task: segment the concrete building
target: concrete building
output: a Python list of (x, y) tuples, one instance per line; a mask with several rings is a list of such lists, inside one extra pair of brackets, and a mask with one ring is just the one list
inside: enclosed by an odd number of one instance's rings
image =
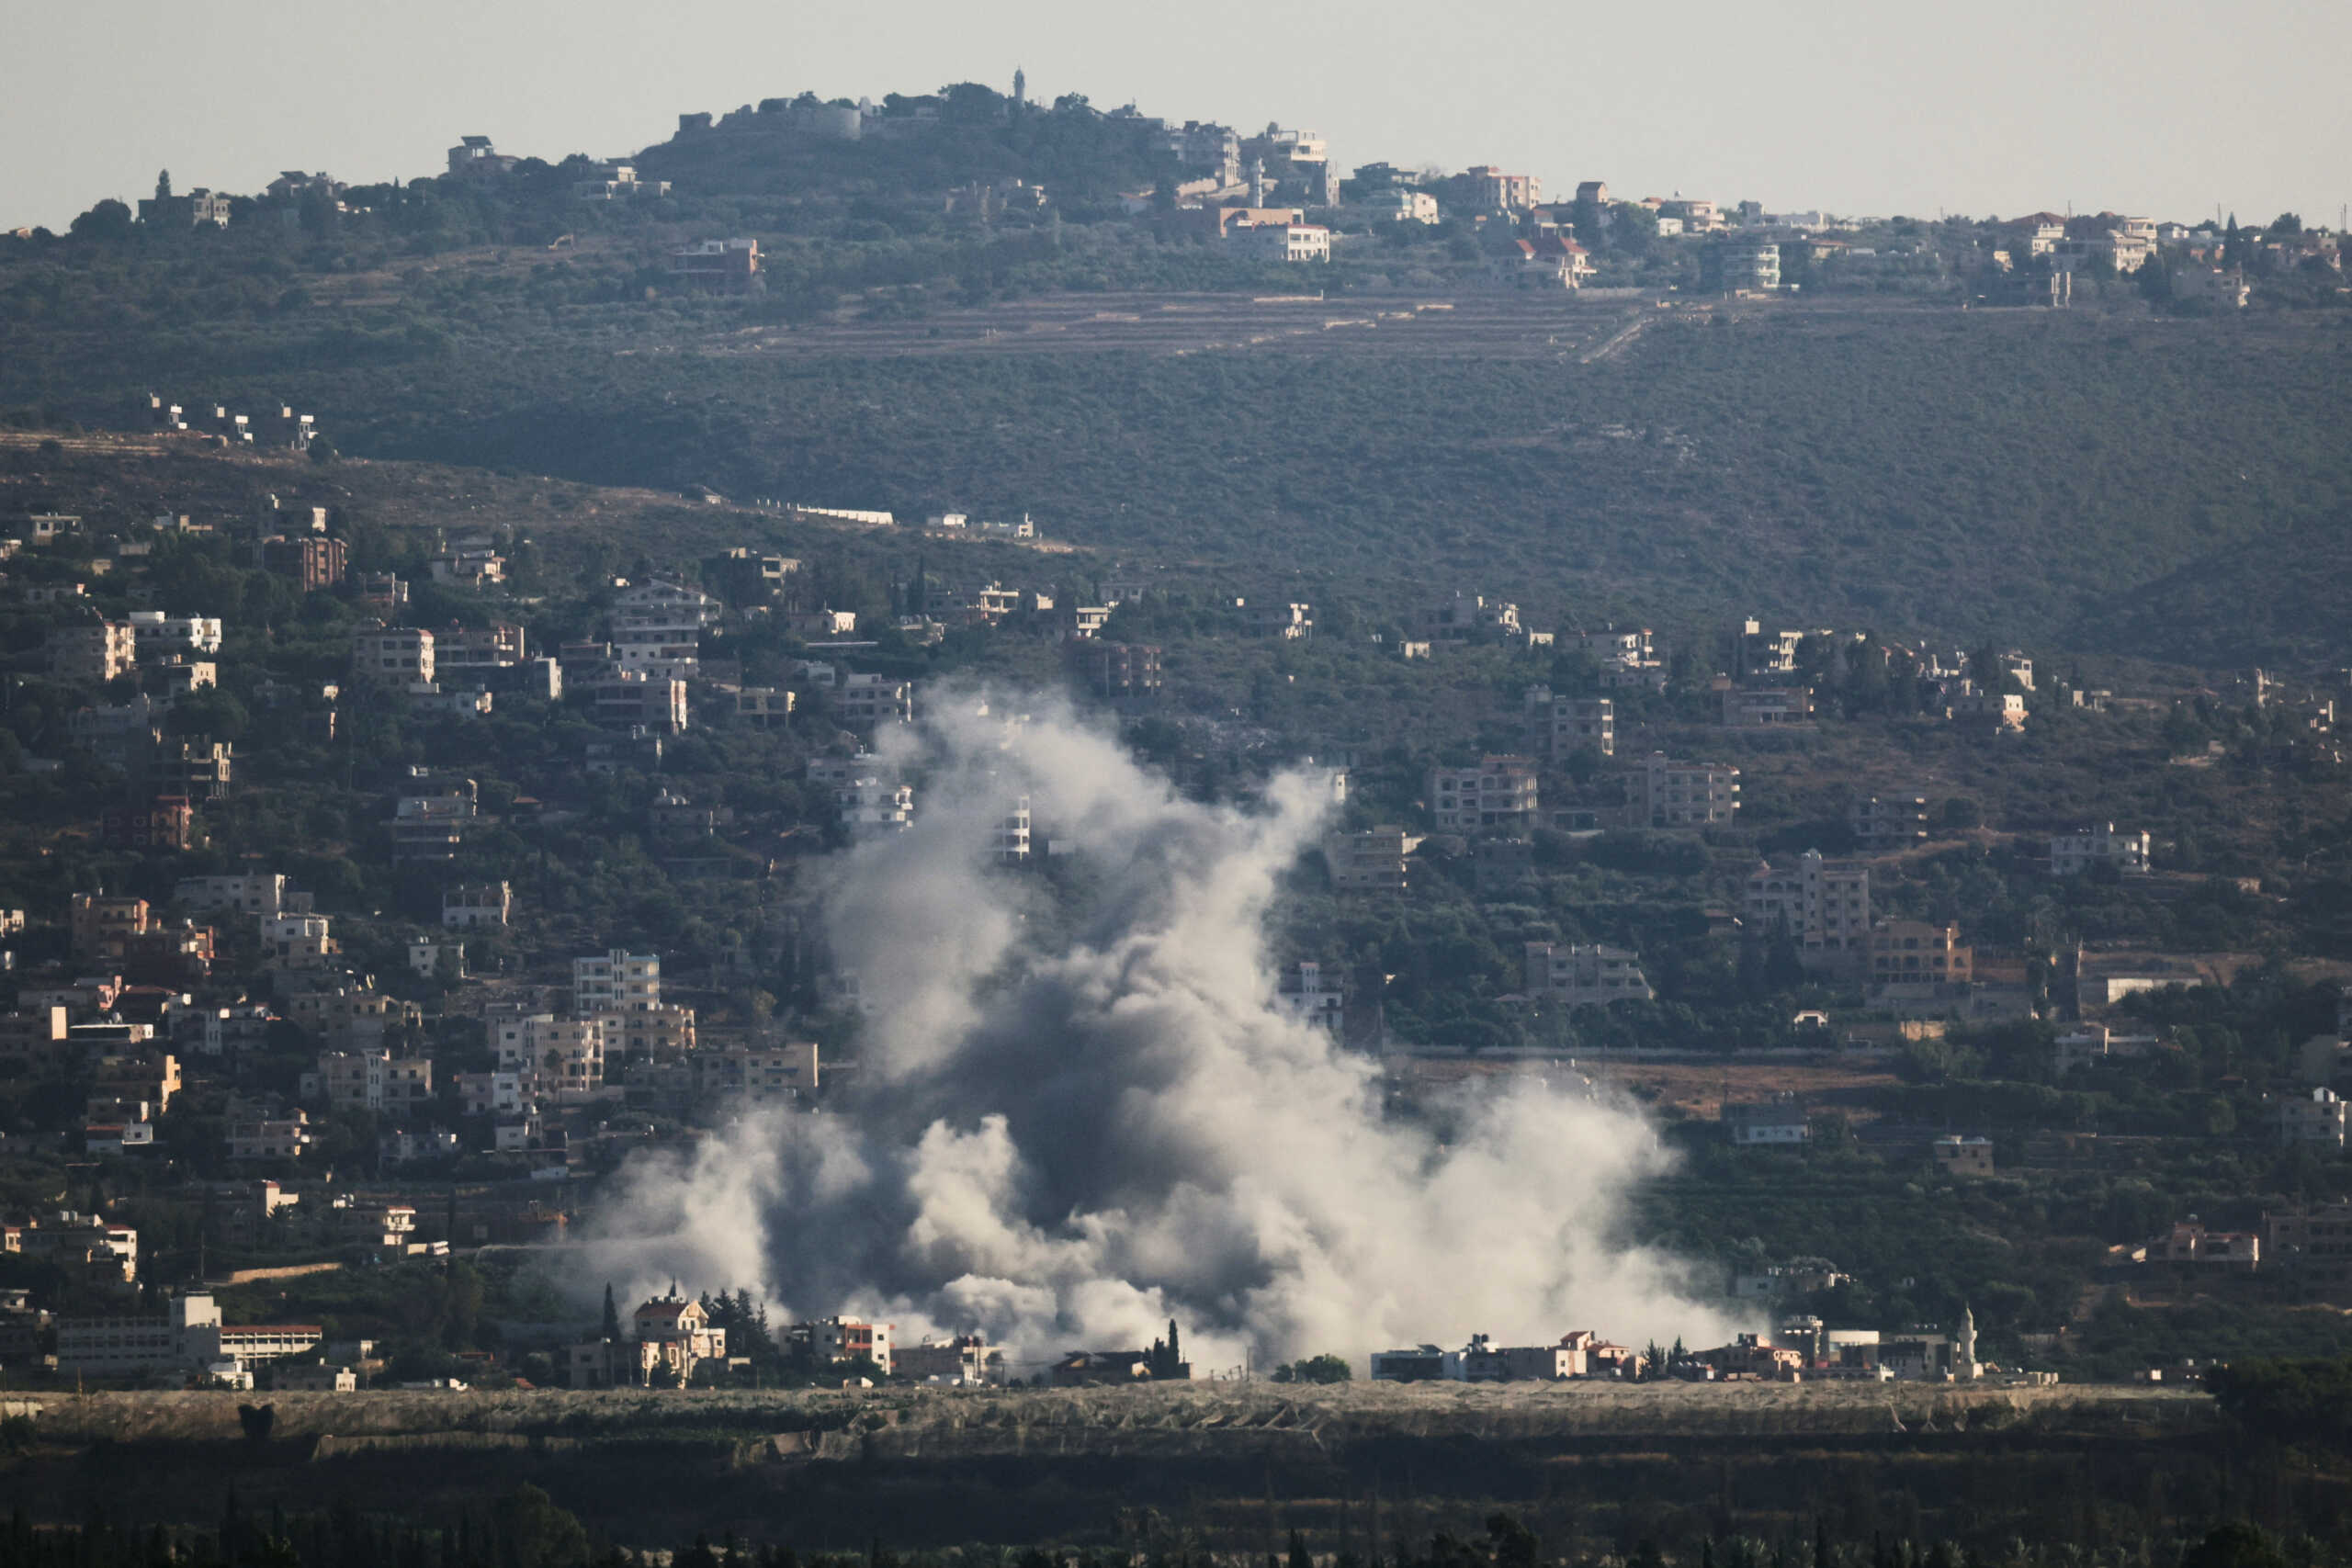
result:
[(81, 1377), (133, 1377), (147, 1373), (202, 1371), (231, 1360), (242, 1371), (256, 1364), (310, 1353), (322, 1342), (322, 1329), (313, 1325), (224, 1325), (211, 1295), (193, 1292), (173, 1300), (163, 1315), (113, 1318), (60, 1318), (57, 1323), (59, 1371)]
[(309, 904), (309, 896), (290, 889), (283, 874), (252, 874), (241, 875), (206, 876), (180, 879), (175, 886), (172, 903), (195, 914), (233, 913), (268, 919), (294, 911), (293, 903)]
[(606, 1055), (604, 1028), (595, 1017), (560, 1020), (548, 1014), (518, 1015), (500, 1015), (486, 1021), (500, 1073), (518, 1074), (526, 1099), (545, 1095), (565, 1102), (576, 1102), (593, 1096), (605, 1085)]
[(1966, 1136), (1955, 1134), (1939, 1136), (1930, 1144), (1930, 1154), (1938, 1174), (1956, 1179), (1971, 1179), (1995, 1175), (1994, 1146), (1990, 1139), (1980, 1136)]
[(1735, 821), (1739, 805), (1740, 770), (1731, 765), (1674, 761), (1661, 753), (1651, 753), (1631, 781), (1638, 823), (1655, 829), (1683, 829), (1727, 826)]
[(842, 676), (832, 701), (835, 716), (843, 722), (869, 727), (888, 723), (909, 723), (913, 719), (914, 683), (899, 677), (851, 672)]
[(1736, 238), (1723, 238), (1711, 243), (1701, 251), (1701, 288), (1702, 291), (1722, 293), (1778, 291), (1781, 283), (1780, 248), (1775, 243)]
[(1432, 768), (1427, 781), (1428, 801), (1436, 831), (1466, 834), (1488, 831), (1526, 833), (1536, 825), (1539, 811), (1538, 773), (1532, 759), (1511, 755), (1489, 755), (1474, 766)]
[(723, 292), (752, 292), (762, 287), (762, 257), (756, 238), (734, 237), (696, 242), (672, 251), (670, 270), (673, 281), (681, 287)]
[(433, 1099), (433, 1059), (428, 1057), (395, 1057), (389, 1050), (322, 1053), (312, 1072), (303, 1078), (304, 1098), (315, 1098), (337, 1111), (361, 1111), (401, 1116), (427, 1106)]
[(834, 785), (834, 795), (842, 823), (854, 838), (864, 839), (903, 830), (912, 823), (913, 789), (894, 777), (877, 772), (863, 773)]
[(633, 954), (621, 949), (573, 961), (572, 1007), (575, 1016), (585, 1019), (607, 1010), (651, 1010), (661, 1006), (661, 960), (657, 954)]
[(175, 653), (198, 657), (216, 656), (221, 649), (224, 635), (222, 621), (216, 617), (171, 615), (160, 611), (132, 610), (127, 618), (134, 635), (136, 653), (140, 659), (158, 659)]
[(645, 731), (655, 737), (683, 733), (688, 728), (687, 682), (684, 679), (640, 671), (612, 671), (587, 682), (596, 723), (609, 727)]
[(1555, 765), (1588, 746), (1604, 757), (1613, 757), (1615, 738), (1614, 709), (1612, 699), (1597, 697), (1555, 696), (1547, 687), (1530, 687), (1522, 701), (1544, 755)]
[(1130, 644), (1092, 638), (1069, 640), (1064, 644), (1066, 664), (1075, 679), (1095, 695), (1113, 700), (1135, 700), (1157, 697), (1162, 689), (1161, 648), (1157, 645)]
[(1724, 1105), (1721, 1117), (1735, 1145), (1790, 1145), (1810, 1143), (1812, 1131), (1804, 1105), (1792, 1097), (1781, 1096), (1767, 1101)]
[(468, 930), (505, 928), (510, 924), (513, 903), (511, 885), (503, 881), (479, 885), (461, 885), (443, 894), (441, 922), (444, 930)]
[(863, 1359), (873, 1361), (887, 1375), (894, 1369), (893, 1325), (837, 1316), (794, 1325), (788, 1333), (794, 1341), (806, 1345), (814, 1359), (820, 1364)]
[(2313, 1144), (2340, 1150), (2346, 1145), (2347, 1111), (2352, 1111), (2352, 1104), (2338, 1097), (2332, 1089), (2322, 1087), (2280, 1098), (2277, 1107), (2277, 1124), (2281, 1140), (2293, 1144)]
[(1227, 231), (1227, 243), (1236, 254), (1250, 259), (1287, 264), (1328, 262), (1331, 254), (1331, 233), (1326, 226), (1298, 222), (1236, 225)]
[(315, 1143), (306, 1112), (298, 1110), (286, 1116), (232, 1121), (227, 1126), (227, 1156), (233, 1161), (290, 1159), (300, 1158)]
[(1565, 1008), (1655, 999), (1655, 993), (1644, 976), (1636, 953), (1603, 944), (1567, 944), (1536, 942), (1524, 944), (1524, 987), (1528, 995)]
[(1784, 927), (1797, 943), (1802, 960), (1809, 967), (1860, 970), (1865, 959), (1871, 926), (1869, 869), (1859, 862), (1827, 859), (1809, 849), (1785, 869), (1762, 861), (1747, 879), (1744, 892), (1747, 921), (1761, 936)]
[(351, 668), (355, 679), (401, 687), (435, 681), (436, 664), (435, 633), (420, 628), (381, 628), (354, 634)]
[(1010, 1380), (1010, 1364), (1004, 1351), (976, 1334), (925, 1340), (920, 1345), (897, 1347), (893, 1356), (893, 1374), (920, 1382), (966, 1386), (1001, 1386)]
[(1542, 202), (1542, 183), (1539, 176), (1509, 173), (1492, 165), (1474, 165), (1465, 170), (1464, 178), (1471, 182), (1474, 204), (1482, 211), (1511, 213), (1526, 212)]
[(1848, 822), (1859, 845), (1866, 850), (1882, 851), (1924, 842), (1928, 837), (1928, 799), (1924, 796), (1889, 796), (1869, 795), (1857, 797), (1849, 805)]
[(59, 681), (92, 685), (107, 683), (131, 672), (135, 665), (136, 637), (132, 626), (101, 619), (51, 629), (46, 642), (50, 672)]
[(2145, 830), (2119, 832), (2110, 821), (2051, 838), (2050, 863), (2052, 874), (2063, 876), (2079, 874), (2096, 865), (2110, 866), (2122, 874), (2145, 874), (2151, 868), (2152, 837)]
[(1973, 976), (1973, 950), (1960, 942), (1958, 927), (1907, 920), (1892, 920), (1876, 925), (1867, 935), (1868, 979), (1872, 986), (1972, 983)]
[(342, 583), (347, 572), (348, 547), (344, 539), (313, 534), (290, 536), (275, 536), (263, 540), (259, 558), (265, 570), (292, 579), (303, 593), (321, 592)]
[(1815, 716), (1812, 690), (1804, 687), (1733, 687), (1725, 688), (1720, 694), (1722, 724), (1733, 728), (1775, 728), (1810, 724)]
[(1403, 892), (1408, 882), (1408, 858), (1423, 840), (1397, 826), (1381, 826), (1357, 832), (1339, 832), (1327, 835), (1322, 845), (1324, 855), (1334, 889), (1392, 892)]
[(1296, 1019), (1326, 1032), (1336, 1040), (1344, 1036), (1344, 994), (1336, 975), (1327, 977), (1318, 961), (1303, 961), (1282, 973), (1277, 987), (1277, 1007), (1285, 1016)]

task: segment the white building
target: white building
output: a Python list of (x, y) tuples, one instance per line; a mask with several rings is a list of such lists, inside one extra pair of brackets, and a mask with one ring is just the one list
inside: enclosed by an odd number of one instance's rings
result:
[(669, 679), (688, 679), (698, 671), (699, 645), (703, 630), (718, 623), (721, 613), (720, 601), (701, 590), (669, 581), (656, 580), (625, 589), (616, 598), (610, 616), (615, 660), (622, 671)]
[(2050, 852), (2052, 874), (2062, 876), (2078, 874), (2095, 865), (2110, 865), (2123, 874), (2144, 874), (2150, 870), (2151, 835), (2144, 830), (2118, 832), (2111, 822), (2099, 824), (2070, 833), (2052, 836)]
[(145, 660), (175, 652), (208, 656), (220, 652), (225, 635), (220, 618), (201, 616), (173, 616), (159, 611), (135, 610), (129, 615), (137, 657)]
[(1303, 961), (1279, 977), (1276, 1004), (1284, 1014), (1323, 1031), (1336, 1040), (1344, 1036), (1344, 994), (1335, 976), (1326, 978), (1317, 961)]
[(834, 795), (842, 824), (854, 837), (863, 839), (902, 830), (912, 823), (913, 788), (888, 776), (868, 773), (847, 780), (834, 786)]
[(1293, 221), (1288, 223), (1235, 224), (1227, 232), (1227, 243), (1236, 254), (1253, 259), (1293, 264), (1329, 261), (1332, 253), (1330, 230), (1323, 226)]
[(469, 930), (506, 927), (511, 921), (512, 896), (510, 885), (504, 881), (491, 884), (460, 886), (444, 894), (442, 907), (442, 924), (445, 930)]
[(888, 722), (911, 722), (913, 716), (913, 682), (884, 674), (849, 673), (842, 678), (832, 703), (836, 716), (845, 722), (871, 727)]
[(1636, 953), (1603, 944), (1565, 944), (1531, 942), (1525, 945), (1525, 987), (1527, 994), (1567, 1007), (1654, 1000), (1655, 995), (1643, 972)]
[(314, 1143), (306, 1112), (297, 1110), (288, 1116), (232, 1122), (228, 1126), (226, 1138), (228, 1157), (233, 1160), (287, 1159), (301, 1157)]
[(615, 949), (607, 953), (575, 959), (573, 966), (573, 1013), (583, 1020), (605, 1010), (648, 1010), (661, 1004), (661, 961), (657, 954), (636, 954)]
[(1023, 795), (993, 829), (991, 848), (994, 858), (1002, 863), (1017, 863), (1026, 861), (1031, 853), (1032, 821), (1029, 796)]
[(516, 1074), (525, 1098), (542, 1093), (575, 1101), (592, 1095), (605, 1083), (605, 1032), (598, 1018), (559, 1020), (549, 1014), (519, 1015), (506, 1014), (487, 1021), (500, 1074)]

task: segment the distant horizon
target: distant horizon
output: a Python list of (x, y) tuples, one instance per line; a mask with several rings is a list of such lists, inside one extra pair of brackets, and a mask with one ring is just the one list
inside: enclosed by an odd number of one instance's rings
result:
[[(1337, 167), (1498, 164), (1537, 175), (1550, 193), (1598, 177), (1626, 199), (1674, 194), (1878, 218), (2103, 210), (2193, 223), (2216, 215), (2258, 225), (2291, 210), (2312, 226), (2339, 228), (2352, 183), (2337, 151), (2352, 137), (2352, 107), (2332, 78), (2334, 62), (2352, 54), (2352, 7), (2316, 12), (2269, 0), (2218, 17), (2178, 0), (2137, 6), (1993, 0), (1965, 33), (1865, 10), (1854, 0), (1807, 0), (1764, 18), (1746, 7), (1702, 15), (1668, 48), (1644, 17), (1563, 17), (1519, 0), (1486, 6), (1473, 26), (1374, 0), (1341, 26), (1216, 4), (1155, 34), (1149, 18), (1109, 20), (1068, 0), (1026, 0), (982, 18), (933, 0), (912, 0), (888, 17), (828, 17), (821, 32), (735, 0), (695, 0), (649, 32), (642, 14), (605, 0), (578, 0), (560, 21), (435, 0), (282, 34), (237, 32), (157, 0), (110, 8), (40, 8), (16, 22), (18, 59), (47, 62), (0, 101), (0, 129), (28, 155), (0, 176), (0, 228), (65, 226), (101, 198), (136, 201), (168, 167), (177, 186), (249, 195), (294, 166), (362, 185), (434, 176), (460, 134), (482, 134), (524, 157), (622, 156), (669, 139), (680, 115), (809, 91), (854, 99), (974, 79), (1005, 92), (1022, 67), (1035, 100), (1080, 91), (1102, 109), (1132, 100), (1148, 116), (1309, 128), (1329, 138)], [(1208, 48), (1206, 39), (1249, 39), (1251, 49)]]

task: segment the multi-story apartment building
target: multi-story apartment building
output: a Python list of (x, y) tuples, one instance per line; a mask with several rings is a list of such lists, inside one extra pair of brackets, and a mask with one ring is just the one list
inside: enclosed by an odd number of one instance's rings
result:
[(1721, 692), (1722, 721), (1726, 728), (1761, 728), (1809, 724), (1815, 714), (1812, 690), (1800, 686), (1794, 687), (1730, 687)]
[(2281, 1098), (2278, 1103), (2278, 1127), (2280, 1137), (2287, 1142), (2316, 1144), (2340, 1150), (2346, 1145), (2347, 1112), (2352, 1112), (2352, 1105), (2326, 1088), (2315, 1088)]
[(47, 645), (51, 672), (57, 680), (82, 684), (104, 684), (131, 672), (135, 666), (136, 637), (132, 626), (101, 619), (52, 629), (48, 635)]
[(913, 716), (913, 682), (895, 676), (851, 672), (842, 677), (833, 698), (834, 714), (845, 722), (866, 726), (895, 722), (910, 722)]
[(1928, 836), (1928, 799), (1924, 796), (1888, 796), (1871, 795), (1856, 797), (1849, 806), (1848, 823), (1860, 847), (1874, 851), (1898, 848), (1925, 841)]
[(1064, 644), (1066, 662), (1074, 678), (1097, 696), (1112, 699), (1136, 699), (1155, 696), (1162, 690), (1161, 649), (1157, 645), (1131, 644), (1091, 639), (1073, 639)]
[(683, 733), (688, 727), (687, 684), (684, 679), (644, 670), (615, 671), (587, 682), (597, 723), (616, 728), (643, 728), (657, 735)]
[(1531, 687), (1524, 699), (1529, 719), (1545, 756), (1555, 764), (1588, 746), (1605, 757), (1613, 756), (1615, 739), (1614, 705), (1611, 698), (1555, 696), (1547, 687)]
[(355, 679), (401, 686), (435, 681), (437, 668), (435, 633), (420, 628), (378, 628), (354, 634), (351, 668)]
[(1629, 950), (1600, 944), (1566, 944), (1530, 942), (1524, 948), (1525, 989), (1529, 995), (1567, 1007), (1655, 1000), (1655, 993), (1643, 973), (1637, 954)]
[(200, 736), (186, 736), (162, 740), (153, 747), (140, 773), (148, 792), (154, 795), (200, 801), (216, 800), (228, 794), (234, 775), (233, 744)]
[(2147, 831), (2118, 831), (2111, 822), (2101, 823), (2066, 834), (2053, 835), (2049, 847), (2052, 874), (2062, 876), (2079, 874), (2097, 865), (2107, 865), (2124, 874), (2145, 874), (2151, 868), (2152, 836)]
[(153, 928), (151, 906), (142, 898), (77, 893), (69, 897), (69, 926), (72, 954), (78, 960), (120, 961), (129, 940)]
[(1651, 753), (1630, 781), (1638, 822), (1655, 829), (1686, 829), (1729, 825), (1736, 819), (1739, 805), (1740, 770), (1726, 764), (1674, 761), (1661, 753)]
[(661, 1006), (661, 961), (658, 954), (634, 954), (620, 949), (576, 959), (573, 964), (573, 1013), (582, 1019), (608, 1010), (649, 1010)]
[(387, 1050), (322, 1053), (304, 1086), (307, 1097), (322, 1100), (334, 1110), (403, 1114), (427, 1105), (433, 1098), (433, 1060), (428, 1057), (395, 1057)]
[(440, 677), (465, 671), (509, 669), (522, 665), (527, 659), (527, 637), (524, 627), (509, 623), (499, 622), (480, 627), (451, 626), (435, 633), (435, 663)]
[(510, 922), (513, 900), (510, 883), (503, 882), (458, 886), (443, 894), (442, 922), (444, 930), (471, 930), (506, 927)]
[(334, 587), (343, 581), (348, 567), (348, 547), (343, 539), (315, 534), (294, 536), (273, 536), (261, 542), (261, 563), (266, 570), (293, 579), (305, 594)]
[(270, 1160), (300, 1158), (315, 1143), (306, 1112), (298, 1110), (287, 1116), (230, 1121), (226, 1131), (227, 1155), (231, 1160)]
[(605, 1052), (604, 1029), (596, 1015), (561, 1021), (549, 1014), (518, 1015), (505, 1014), (486, 1021), (500, 1071), (518, 1074), (526, 1096), (548, 1095), (562, 1100), (582, 1100), (594, 1093), (605, 1082)]
[(1856, 968), (1865, 960), (1871, 924), (1868, 867), (1857, 862), (1826, 859), (1810, 849), (1784, 870), (1761, 862), (1747, 881), (1745, 905), (1747, 922), (1761, 935), (1783, 926), (1798, 945), (1801, 958), (1809, 967)]
[(1336, 976), (1326, 976), (1318, 961), (1303, 961), (1283, 974), (1278, 982), (1277, 1005), (1285, 1015), (1302, 1021), (1337, 1039), (1344, 1033), (1344, 994)]
[(900, 831), (912, 824), (913, 789), (888, 773), (863, 772), (832, 786), (842, 823), (854, 837), (863, 839)]
[(1867, 934), (1868, 976), (1872, 985), (1968, 984), (1973, 979), (1973, 948), (1960, 942), (1958, 927), (1907, 920), (1893, 920), (1879, 924)]
[(308, 896), (292, 892), (283, 874), (253, 874), (242, 875), (205, 876), (180, 879), (175, 885), (172, 902), (196, 914), (230, 912), (269, 919), (289, 911), (289, 899), (307, 902)]
[(1523, 833), (1532, 830), (1537, 821), (1539, 804), (1537, 768), (1531, 758), (1510, 755), (1489, 755), (1474, 767), (1440, 767), (1431, 770), (1428, 780), (1428, 802), (1437, 831), (1453, 833), (1493, 831)]
[(1339, 832), (1327, 835), (1322, 845), (1325, 860), (1334, 889), (1389, 892), (1402, 892), (1408, 885), (1408, 856), (1423, 840), (1399, 826), (1385, 825), (1357, 832)]
[(134, 610), (127, 616), (135, 638), (135, 651), (141, 659), (155, 659), (175, 653), (205, 658), (219, 653), (224, 641), (223, 623), (219, 617), (169, 615), (161, 611)]

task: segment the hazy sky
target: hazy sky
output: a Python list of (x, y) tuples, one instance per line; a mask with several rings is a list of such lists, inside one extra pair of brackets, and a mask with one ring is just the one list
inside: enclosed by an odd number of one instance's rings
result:
[(1290, 6), (1210, 0), (1165, 8), (1057, 0), (913, 0), (818, 8), (737, 0), (476, 0), (268, 9), (158, 0), (0, 1), (0, 224), (62, 227), (98, 197), (145, 195), (163, 166), (178, 185), (254, 192), (283, 167), (323, 168), (352, 182), (434, 174), (458, 134), (484, 133), (512, 153), (616, 155), (669, 136), (680, 110), (721, 109), (804, 89), (853, 97), (978, 79), (1004, 88), (1020, 63), (1035, 96), (1080, 91), (1105, 108), (1132, 99), (1148, 114), (1320, 130), (1341, 165), (1496, 163), (1539, 175), (1552, 192), (1597, 175), (1623, 196), (1681, 193), (1854, 213), (2013, 213), (2073, 206), (2192, 220), (2223, 204), (2251, 222), (2290, 208), (2331, 226), (2352, 194), (2352, 107), (2339, 69), (2352, 54), (2352, 6), (2323, 0), (1981, 0), (1964, 6), (1803, 0), (1577, 8), (1518, 0), (1465, 7), (1368, 0), (1351, 6)]

